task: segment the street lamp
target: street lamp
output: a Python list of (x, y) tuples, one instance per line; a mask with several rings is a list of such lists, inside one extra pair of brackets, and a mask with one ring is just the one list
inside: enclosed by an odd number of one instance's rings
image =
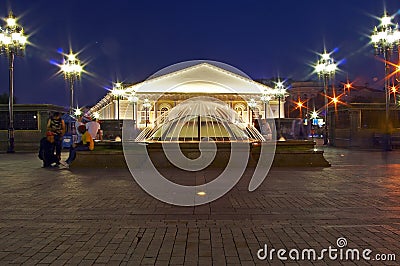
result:
[(120, 99), (124, 94), (125, 92), (123, 84), (121, 82), (117, 82), (113, 84), (112, 93), (117, 99), (117, 120), (120, 121)]
[(328, 109), (329, 111), (328, 102), (328, 94), (327, 96), (328, 90), (329, 81), (335, 74), (335, 73), (337, 66), (333, 58), (331, 58), (329, 52), (328, 54), (325, 50), (321, 57), (317, 62), (316, 67), (315, 65), (315, 70), (318, 75), (318, 77), (323, 79), (324, 89), (324, 101), (325, 99), (324, 107), (325, 111), (324, 118), (325, 122), (324, 127), (324, 145), (328, 145), (329, 140), (328, 135)]
[(397, 87), (394, 85), (392, 85), (391, 88), (391, 93), (393, 93), (394, 100), (394, 104), (397, 105), (397, 100), (396, 97), (397, 99), (396, 95), (397, 91)]
[(257, 104), (254, 99), (250, 99), (249, 103), (248, 101), (248, 106), (250, 107), (251, 113), (251, 119), (249, 119), (249, 124), (251, 120), (252, 121), (254, 114), (254, 110), (253, 110), (257, 105)]
[(283, 81), (282, 83), (279, 79), (278, 81), (275, 85), (274, 92), (275, 98), (278, 98), (278, 130), (280, 139), (282, 139), (281, 124), (281, 98), (285, 97), (286, 95), (286, 89), (284, 86)]
[(132, 111), (133, 119), (133, 123), (136, 129), (137, 119), (137, 112), (136, 107), (137, 109), (137, 104), (138, 100), (139, 100), (137, 96), (135, 96), (135, 92), (131, 92), (133, 93), (128, 97), (128, 101), (132, 103)]
[(74, 115), (77, 117), (82, 115), (82, 113), (81, 109), (77, 107), (74, 112)]
[(149, 100), (150, 99), (145, 98), (147, 99), (144, 99), (143, 106), (145, 109), (145, 125), (147, 128), (148, 122), (148, 110), (151, 106), (151, 104)]
[[(392, 48), (400, 45), (400, 32), (397, 25), (391, 23), (392, 17), (387, 15), (386, 11), (383, 16), (380, 20), (381, 22), (379, 26), (375, 26), (371, 36), (371, 41), (375, 50), (375, 55), (383, 55), (384, 59), (385, 69), (384, 85), (385, 89), (385, 116), (386, 130), (389, 126), (389, 119), (390, 91), (387, 76), (388, 75), (390, 66), (389, 67), (388, 61), (390, 58), (393, 51), (397, 50)], [(388, 129), (385, 133), (384, 144), (384, 150), (390, 150), (390, 134)]]
[(311, 123), (311, 127), (312, 131), (311, 133), (312, 135), (312, 139), (314, 139), (315, 132), (314, 131), (315, 121), (318, 117), (318, 112), (314, 109), (310, 116), (312, 122)]
[(299, 118), (303, 118), (303, 114), (302, 109), (304, 106), (303, 107), (303, 102), (301, 102), (300, 98), (299, 100), (296, 104), (298, 109), (299, 109)]
[(93, 113), (93, 116), (97, 121), (100, 117), (100, 115), (97, 111)]
[(6, 24), (4, 28), (0, 28), (0, 50), (1, 54), (5, 54), (9, 60), (9, 117), (8, 140), (8, 148), (7, 153), (14, 153), (14, 113), (13, 109), (14, 105), (14, 60), (15, 56), (24, 56), (25, 46), (27, 42), (27, 38), (24, 34), (24, 31), (22, 27), (18, 25), (15, 17), (10, 10), (9, 15), (6, 19)]
[(80, 79), (81, 73), (83, 69), (83, 68), (80, 64), (80, 62), (72, 51), (70, 51), (70, 53), (63, 58), (63, 64), (59, 67), (61, 67), (61, 71), (64, 73), (64, 77), (67, 82), (69, 86), (70, 92), (70, 103), (69, 114), (73, 115), (74, 97), (74, 85), (75, 81)]
[(271, 99), (271, 92), (268, 90), (264, 90), (261, 97), (260, 98), (261, 100), (264, 104), (264, 118), (267, 119), (268, 112), (267, 109), (268, 108), (270, 107), (268, 106)]

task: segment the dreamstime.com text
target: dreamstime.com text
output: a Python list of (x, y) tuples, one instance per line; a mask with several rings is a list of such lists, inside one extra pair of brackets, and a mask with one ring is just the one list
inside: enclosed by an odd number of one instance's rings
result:
[(366, 248), (367, 249), (346, 248), (347, 244), (346, 238), (341, 237), (337, 239), (336, 247), (331, 246), (318, 250), (312, 248), (300, 249), (292, 249), (288, 250), (283, 248), (279, 249), (271, 248), (269, 249), (267, 244), (263, 244), (265, 246), (257, 251), (257, 258), (261, 260), (271, 260), (277, 259), (283, 261), (293, 260), (294, 261), (301, 261), (299, 260), (309, 261), (330, 260), (334, 261), (338, 260), (343, 261), (358, 261), (362, 260), (369, 261), (396, 261), (396, 254), (392, 253), (391, 254), (375, 253), (370, 249)]

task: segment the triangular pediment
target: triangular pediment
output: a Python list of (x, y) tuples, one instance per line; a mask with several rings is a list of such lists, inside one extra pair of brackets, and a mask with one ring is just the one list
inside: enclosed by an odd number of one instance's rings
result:
[(195, 65), (155, 77), (134, 85), (127, 88), (127, 91), (134, 91), (137, 93), (153, 94), (174, 93), (198, 93), (221, 94), (260, 94), (266, 89), (270, 89), (270, 87), (254, 81), (249, 78), (227, 70), (209, 63), (200, 63)]

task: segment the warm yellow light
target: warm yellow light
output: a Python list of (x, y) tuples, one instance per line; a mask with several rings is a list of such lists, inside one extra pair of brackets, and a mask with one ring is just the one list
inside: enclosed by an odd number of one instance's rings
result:
[(303, 105), (303, 103), (301, 102), (299, 102), (297, 103), (298, 107), (302, 107)]
[(318, 117), (318, 113), (315, 111), (313, 111), (311, 115), (311, 118), (316, 119)]
[(392, 91), (394, 94), (397, 90), (395, 86), (392, 86)]
[(129, 101), (133, 103), (135, 103), (140, 99), (138, 97), (134, 96), (129, 96), (128, 98), (128, 102)]
[(16, 20), (15, 18), (10, 16), (10, 18), (9, 16), (6, 20), (8, 28), (9, 27), (15, 27), (16, 25)]
[(381, 19), (381, 26), (387, 26), (391, 25), (391, 20), (393, 19), (389, 16), (388, 16), (385, 14)]
[(331, 59), (330, 58), (330, 55), (328, 53), (324, 53), (323, 55), (322, 53), (322, 59), (327, 60)]
[(119, 97), (120, 96), (124, 95), (125, 93), (124, 87), (123, 86), (121, 82), (117, 82), (113, 84), (112, 94)]
[(347, 89), (350, 89), (351, 88), (351, 84), (348, 83), (345, 85)]
[(68, 60), (71, 61), (75, 61), (76, 60), (76, 56), (72, 53), (68, 54), (70, 55), (67, 55)]
[(65, 77), (67, 78), (71, 78), (75, 77), (79, 78), (80, 75), (83, 70), (83, 68), (80, 64), (80, 63), (75, 54), (74, 55), (72, 51), (66, 56), (62, 65), (60, 65), (61, 71), (64, 72)]
[(75, 109), (74, 114), (75, 116), (79, 116), (83, 113), (82, 112), (80, 108), (76, 108), (78, 109)]
[(335, 104), (339, 101), (337, 97), (333, 97), (335, 98), (332, 98), (332, 100)]
[(201, 196), (205, 196), (206, 194), (206, 192), (202, 191), (196, 193), (198, 194), (196, 195)]

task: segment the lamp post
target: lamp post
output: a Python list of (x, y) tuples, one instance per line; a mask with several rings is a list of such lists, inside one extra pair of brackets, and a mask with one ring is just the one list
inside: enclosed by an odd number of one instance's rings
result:
[(93, 113), (93, 116), (97, 121), (100, 117), (100, 115), (97, 111)]
[(137, 104), (138, 100), (139, 100), (137, 96), (135, 96), (135, 92), (134, 92), (128, 97), (128, 101), (132, 103), (132, 109), (133, 123), (135, 128), (136, 128), (137, 122), (137, 112), (136, 107), (137, 109)]
[(8, 140), (8, 153), (14, 153), (14, 110), (13, 112), (14, 104), (14, 62), (15, 56), (24, 56), (25, 46), (28, 38), (24, 35), (24, 31), (22, 27), (18, 25), (15, 17), (11, 11), (10, 11), (8, 16), (5, 20), (6, 24), (4, 28), (0, 28), (0, 48), (1, 54), (5, 54), (9, 60), (9, 117)]
[(318, 113), (314, 110), (316, 109), (314, 109), (310, 116), (311, 120), (312, 120), (311, 125), (312, 131), (311, 129), (312, 133), (311, 131), (312, 135), (312, 139), (314, 140), (314, 133), (315, 135), (314, 129), (314, 125), (315, 125), (314, 121), (318, 118)]
[(390, 146), (389, 117), (390, 112), (389, 108), (390, 104), (390, 91), (389, 84), (387, 78), (390, 68), (388, 62), (390, 59), (392, 52), (398, 50), (393, 48), (400, 45), (400, 32), (397, 25), (396, 25), (391, 22), (392, 18), (386, 12), (380, 20), (381, 22), (379, 26), (375, 26), (371, 36), (371, 41), (375, 50), (375, 55), (383, 55), (384, 59), (385, 69), (384, 85), (385, 93), (385, 123), (386, 131), (385, 129), (384, 148), (386, 150), (391, 150)]
[(249, 119), (249, 125), (251, 120), (252, 121), (254, 113), (254, 110), (253, 110), (257, 105), (257, 104), (254, 99), (250, 99), (250, 102), (249, 100), (248, 105), (251, 111), (251, 119)]
[(74, 98), (74, 85), (75, 81), (80, 79), (81, 73), (83, 69), (80, 63), (75, 54), (74, 55), (72, 51), (70, 51), (70, 53), (63, 58), (63, 64), (60, 66), (63, 73), (64, 73), (64, 77), (67, 82), (69, 86), (70, 92), (70, 103), (69, 114), (71, 115), (73, 114)]
[(304, 106), (303, 107), (303, 102), (301, 102), (300, 98), (299, 101), (296, 103), (299, 110), (299, 118), (303, 119), (303, 113), (302, 109)]
[(112, 93), (117, 99), (117, 120), (120, 121), (120, 99), (124, 94), (125, 93), (123, 84), (121, 82), (117, 82), (113, 84)]
[(143, 106), (145, 109), (145, 125), (147, 128), (148, 122), (148, 110), (151, 106), (151, 104), (149, 100), (150, 99), (145, 98), (147, 99), (144, 99)]
[(74, 112), (74, 115), (77, 117), (82, 115), (82, 113), (81, 109), (77, 107)]
[(325, 122), (324, 127), (324, 145), (328, 145), (329, 140), (328, 135), (328, 113), (329, 109), (328, 102), (328, 89), (329, 81), (335, 74), (335, 73), (337, 66), (333, 58), (330, 57), (330, 54), (325, 51), (317, 62), (317, 63), (315, 67), (315, 70), (318, 75), (318, 77), (323, 79), (324, 91), (324, 107), (325, 111), (324, 118)]
[(261, 100), (264, 104), (264, 118), (267, 119), (268, 113), (267, 109), (268, 111), (269, 106), (268, 106), (271, 99), (271, 92), (267, 90), (264, 90), (261, 97), (260, 98)]
[(279, 138), (282, 139), (281, 124), (281, 98), (285, 97), (286, 93), (286, 90), (283, 83), (279, 80), (277, 81), (275, 85), (274, 92), (275, 97), (278, 98), (278, 126)]

